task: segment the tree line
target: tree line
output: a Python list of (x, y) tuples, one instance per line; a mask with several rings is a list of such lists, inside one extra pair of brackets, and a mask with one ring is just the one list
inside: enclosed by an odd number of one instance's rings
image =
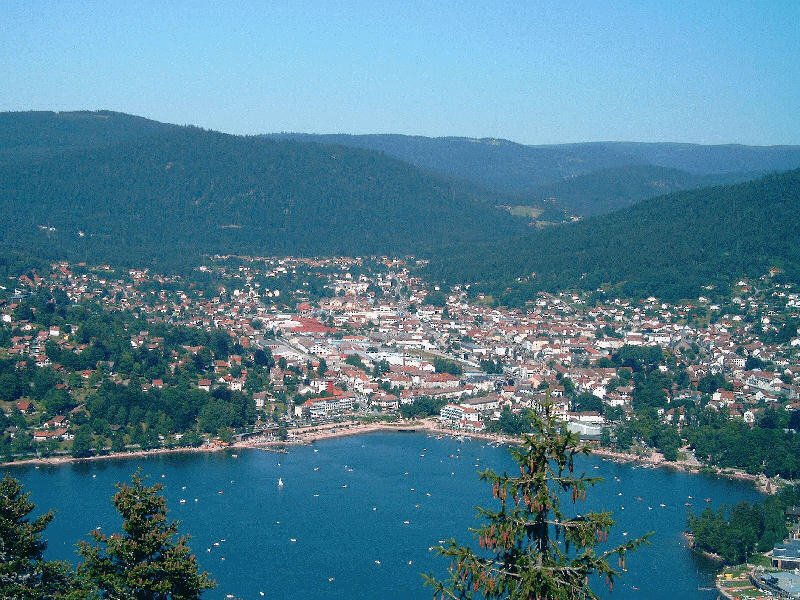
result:
[(89, 533), (92, 541), (80, 540), (76, 551), (81, 560), (75, 569), (68, 562), (44, 560), (47, 543), (42, 534), (54, 517), (53, 510), (31, 519), (35, 507), (19, 482), (6, 473), (0, 483), (0, 597), (18, 600), (97, 600), (104, 598), (123, 600), (196, 600), (204, 591), (216, 585), (207, 572), (201, 572), (188, 544), (187, 536), (178, 534), (178, 524), (167, 519), (166, 502), (161, 493), (162, 485), (147, 486), (140, 472), (136, 472), (129, 483), (119, 484), (112, 502), (122, 518), (122, 532), (109, 535), (96, 530)]
[(694, 549), (719, 556), (726, 564), (739, 564), (747, 562), (756, 552), (761, 553), (769, 551), (788, 536), (786, 509), (800, 504), (800, 492), (795, 484), (783, 488), (774, 495), (761, 502), (751, 503), (743, 501), (733, 506), (723, 505), (716, 510), (707, 506), (701, 514), (697, 515), (690, 512), (687, 518), (687, 528), (692, 537), (692, 544)]

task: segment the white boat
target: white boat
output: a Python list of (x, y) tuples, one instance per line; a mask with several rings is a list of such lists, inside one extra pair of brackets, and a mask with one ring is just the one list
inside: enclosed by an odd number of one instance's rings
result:
[(284, 484), (281, 478), (279, 477), (278, 483), (278, 487), (283, 487)]

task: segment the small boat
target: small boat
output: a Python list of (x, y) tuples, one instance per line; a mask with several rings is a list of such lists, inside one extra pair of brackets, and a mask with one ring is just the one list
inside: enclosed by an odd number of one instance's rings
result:
[(283, 487), (284, 484), (281, 478), (279, 477), (278, 483), (278, 487)]
[(184, 504), (186, 503), (186, 500), (185, 499), (181, 499), (180, 498), (179, 503)]
[(713, 500), (709, 497), (704, 500), (708, 503), (709, 503)]

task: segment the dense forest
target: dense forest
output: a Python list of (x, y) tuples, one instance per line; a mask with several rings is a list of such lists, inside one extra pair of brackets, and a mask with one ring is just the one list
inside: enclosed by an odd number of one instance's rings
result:
[(796, 243), (800, 226), (800, 169), (740, 184), (679, 192), (637, 204), (625, 210), (560, 227), (536, 232), (509, 242), (467, 246), (437, 259), (430, 267), (429, 274), (440, 281), (468, 285), (472, 295), (483, 294), (504, 305), (521, 306), (537, 292), (576, 288), (591, 290), (603, 289), (605, 294), (630, 297), (655, 296), (669, 300), (726, 294), (734, 278), (743, 276), (760, 277), (775, 267), (780, 276), (794, 282), (800, 280), (800, 246)]
[(340, 135), (279, 134), (272, 137), (341, 145), (379, 151), (430, 171), (472, 182), (488, 189), (513, 195), (522, 204), (546, 207), (545, 199), (554, 202), (559, 209), (578, 216), (604, 214), (627, 206), (634, 202), (679, 190), (744, 181), (772, 171), (788, 170), (800, 167), (800, 146), (756, 147), (736, 145), (703, 146), (694, 144), (599, 142), (540, 146), (526, 146), (506, 140), (458, 138), (432, 138), (386, 134), (362, 135)]
[(543, 206), (549, 203), (561, 208), (569, 214), (585, 217), (610, 213), (647, 199), (682, 190), (725, 184), (736, 183), (755, 178), (752, 174), (729, 173), (717, 175), (697, 175), (681, 170), (649, 165), (637, 165), (603, 169), (555, 183), (538, 187), (531, 191), (530, 201)]
[[(252, 137), (231, 136), (192, 128), (172, 128), (133, 138), (124, 129), (121, 139), (107, 145), (96, 141), (99, 136), (78, 136), (74, 143), (62, 140), (48, 153), (35, 144), (31, 134), (16, 142), (6, 138), (6, 148), (37, 148), (0, 162), (0, 240), (5, 246), (34, 250), (46, 257), (99, 262), (123, 262), (164, 266), (178, 262), (195, 263), (206, 254), (310, 255), (428, 254), (459, 241), (496, 239), (525, 231), (527, 221), (496, 207), (508, 203), (496, 194), (421, 171), (406, 163), (369, 151)], [(45, 140), (59, 137), (45, 126)]]
[(775, 495), (757, 503), (741, 502), (733, 506), (723, 505), (716, 511), (708, 506), (699, 516), (690, 512), (687, 521), (687, 527), (693, 538), (693, 547), (699, 551), (710, 553), (719, 556), (726, 564), (741, 564), (746, 562), (757, 553), (761, 553), (769, 551), (788, 536), (785, 510), (800, 503), (800, 491), (794, 484), (783, 488)]
[(65, 151), (100, 147), (143, 138), (154, 134), (180, 130), (178, 126), (162, 123), (131, 115), (106, 111), (89, 112), (83, 111), (54, 113), (49, 111), (0, 112), (0, 162), (12, 162), (37, 156), (45, 156)]
[[(630, 297), (654, 295), (668, 300), (726, 293), (735, 277), (758, 277), (775, 267), (786, 280), (797, 281), (800, 249), (797, 244), (799, 171), (768, 175), (751, 182), (681, 191), (639, 202), (640, 196), (763, 169), (793, 163), (799, 151), (795, 148), (706, 147), (674, 144), (586, 144), (531, 148), (502, 141), (447, 138), (436, 141), (398, 136), (354, 136), (376, 146), (376, 151), (322, 144), (308, 140), (342, 141), (339, 137), (277, 136), (242, 137), (158, 123), (117, 113), (7, 113), (0, 116), (0, 246), (13, 264), (15, 251), (44, 258), (186, 270), (211, 254), (328, 256), (337, 255), (415, 255), (432, 260), (426, 275), (440, 282), (469, 286), (469, 293), (503, 305), (522, 306), (539, 291), (579, 288)], [(539, 172), (540, 199), (556, 192), (587, 213), (604, 204), (636, 203), (621, 211), (543, 230), (530, 227), (531, 215), (507, 209), (536, 195), (534, 184), (521, 191), (511, 176)], [(442, 175), (444, 163), (452, 157), (478, 180), (478, 163), (504, 179), (517, 197), (486, 190), (504, 188), (496, 182), (483, 187)], [(389, 156), (410, 154), (428, 172)], [(592, 191), (603, 188), (603, 196), (592, 196)]]

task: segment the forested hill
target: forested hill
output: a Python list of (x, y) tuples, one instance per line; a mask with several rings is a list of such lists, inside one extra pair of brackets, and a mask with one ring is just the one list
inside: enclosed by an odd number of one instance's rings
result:
[(538, 187), (531, 194), (529, 199), (535, 202), (546, 203), (557, 203), (558, 207), (572, 215), (585, 216), (592, 216), (610, 213), (632, 205), (640, 201), (678, 191), (740, 182), (757, 178), (751, 173), (733, 173), (697, 175), (682, 170), (664, 167), (647, 165), (632, 165), (598, 170), (553, 184)]
[(609, 294), (643, 297), (651, 295), (669, 300), (710, 296), (726, 291), (735, 278), (743, 276), (761, 277), (773, 267), (781, 270), (778, 276), (800, 283), (800, 169), (740, 184), (679, 192), (643, 202), (613, 214), (591, 218), (566, 226), (536, 232), (509, 243), (483, 245), (439, 257), (430, 267), (431, 276), (452, 283), (471, 283), (470, 289), (473, 294), (483, 293), (506, 305), (521, 305), (538, 291), (577, 288), (592, 290), (602, 289)]
[(678, 190), (745, 181), (773, 171), (782, 171), (800, 167), (800, 146), (761, 147), (737, 145), (706, 145), (667, 143), (598, 142), (540, 146), (528, 146), (501, 139), (441, 138), (382, 134), (368, 135), (339, 135), (275, 134), (277, 138), (331, 143), (380, 151), (428, 170), (473, 182), (492, 190), (515, 195), (521, 204), (538, 204), (547, 198), (571, 214), (586, 216), (611, 212), (642, 200)]
[[(0, 166), (0, 241), (4, 246), (32, 250), (45, 257), (155, 265), (192, 264), (204, 254), (222, 253), (249, 254), (338, 255), (431, 253), (457, 241), (494, 239), (526, 231), (527, 223), (494, 206), (509, 201), (475, 187), (425, 173), (404, 162), (371, 151), (253, 137), (231, 136), (190, 127), (160, 126), (146, 120), (139, 132), (128, 118), (120, 118), (121, 130), (98, 128), (93, 119), (90, 132), (70, 124), (75, 136), (52, 133), (63, 129), (64, 112), (34, 119), (22, 113), (27, 122), (16, 137), (5, 134), (0, 151), (7, 151)], [(36, 148), (14, 156), (14, 147)], [(14, 116), (3, 115), (5, 124)]]
[(31, 111), (0, 113), (0, 162), (8, 160), (14, 161), (31, 156), (46, 156), (60, 151), (100, 147), (121, 142), (140, 139), (154, 134), (180, 130), (178, 126), (161, 123), (140, 117), (108, 111), (91, 112), (87, 111), (65, 112)]

